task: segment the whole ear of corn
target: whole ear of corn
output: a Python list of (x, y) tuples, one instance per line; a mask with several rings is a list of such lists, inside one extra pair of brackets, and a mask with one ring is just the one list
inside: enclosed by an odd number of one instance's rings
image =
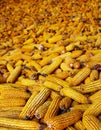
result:
[(100, 90), (96, 92), (89, 97), (89, 100), (92, 102), (96, 102), (97, 99), (101, 99), (101, 90)]
[(61, 98), (62, 97), (58, 96), (54, 98), (51, 103), (50, 106), (49, 106), (47, 111), (44, 117), (44, 121), (47, 122), (47, 120), (57, 115), (57, 114), (59, 110), (59, 102)]
[(20, 115), (20, 118), (27, 119), (25, 118), (32, 119), (34, 115), (36, 110), (37, 110), (37, 108), (43, 104), (50, 94), (50, 90), (46, 88), (44, 88), (35, 96), (34, 97), (32, 93), (32, 95), (27, 102), (22, 111)]
[(82, 115), (80, 111), (79, 111), (73, 110), (75, 111), (72, 111), (59, 115), (52, 118), (48, 120), (47, 119), (47, 124), (49, 128), (51, 128), (55, 130), (63, 129), (75, 123), (80, 119)]
[(87, 103), (87, 97), (84, 95), (80, 93), (72, 88), (68, 87), (69, 88), (65, 88), (61, 89), (60, 94), (65, 95), (63, 96), (67, 96), (80, 103)]
[(74, 127), (78, 130), (85, 130), (86, 129), (82, 121), (80, 120), (74, 124)]
[(16, 130), (16, 128), (24, 130), (39, 130), (40, 128), (40, 124), (38, 122), (32, 121), (21, 120), (17, 119), (5, 118), (0, 118), (0, 126), (4, 127), (15, 128)]
[(85, 67), (85, 68), (82, 69), (73, 77), (72, 82), (71, 84), (75, 86), (76, 85), (80, 84), (86, 77), (87, 79), (87, 77), (90, 73), (91, 72), (90, 68)]
[(95, 116), (91, 115), (87, 115), (83, 117), (83, 123), (87, 130), (101, 130), (101, 123)]

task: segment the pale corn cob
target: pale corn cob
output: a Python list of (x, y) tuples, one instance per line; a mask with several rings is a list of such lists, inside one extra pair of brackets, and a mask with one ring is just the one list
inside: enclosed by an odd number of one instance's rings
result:
[(89, 100), (92, 102), (96, 102), (97, 99), (101, 99), (101, 90), (100, 90), (96, 92), (89, 97)]
[(96, 102), (95, 102), (89, 106), (89, 107), (84, 113), (84, 115), (88, 115), (89, 114), (90, 115), (91, 114), (95, 116), (98, 116), (101, 112), (101, 99), (97, 99)]
[(101, 123), (95, 116), (91, 115), (87, 115), (83, 117), (83, 123), (87, 130), (101, 130)]
[(69, 87), (68, 83), (65, 81), (59, 78), (58, 78), (50, 75), (46, 77), (46, 80), (48, 80), (56, 83), (60, 85), (60, 86), (67, 87), (65, 88)]
[(43, 118), (48, 109), (48, 108), (51, 103), (51, 101), (47, 101), (39, 107), (35, 112), (35, 114), (34, 114), (37, 119)]
[(80, 111), (78, 111), (74, 110), (76, 111), (72, 111), (59, 115), (54, 117), (48, 120), (47, 119), (47, 124), (49, 128), (51, 128), (55, 130), (63, 129), (75, 123), (80, 119), (82, 115)]
[(50, 90), (46, 88), (43, 88), (36, 96), (32, 94), (32, 95), (27, 102), (22, 111), (20, 114), (20, 118), (24, 119), (29, 118), (27, 119), (32, 119), (35, 113), (35, 112), (39, 107), (40, 106), (43, 104), (50, 94)]
[(52, 59), (53, 58), (59, 55), (56, 53), (54, 53), (44, 58), (40, 61), (40, 65), (43, 66), (47, 65)]
[(67, 96), (80, 103), (87, 103), (87, 101), (88, 101), (86, 96), (80, 93), (72, 88), (68, 87), (69, 88), (65, 88), (61, 89), (60, 94), (64, 95), (62, 96)]
[(72, 81), (72, 85), (75, 85), (73, 86), (80, 84), (86, 77), (87, 79), (87, 77), (90, 73), (91, 72), (90, 68), (84, 67), (86, 68), (81, 69), (73, 78)]
[(62, 87), (62, 86), (59, 85), (59, 84), (49, 81), (46, 80), (43, 84), (44, 86), (51, 89), (56, 91), (60, 91)]
[(10, 66), (12, 65), (8, 63), (7, 65), (7, 69), (11, 74), (14, 69), (12, 66)]
[(91, 81), (97, 80), (99, 78), (98, 73), (98, 71), (96, 70), (92, 70), (90, 76)]
[(82, 121), (80, 120), (74, 124), (74, 127), (78, 130), (85, 130), (86, 129)]
[(51, 103), (50, 106), (49, 106), (47, 111), (44, 117), (44, 121), (47, 122), (47, 120), (57, 115), (57, 114), (59, 110), (59, 102), (61, 98), (62, 97), (58, 96), (54, 98)]
[(11, 98), (9, 99), (0, 99), (0, 108), (3, 107), (11, 107), (24, 106), (26, 104), (26, 100), (22, 98), (12, 98), (14, 99)]
[(32, 121), (21, 120), (8, 118), (0, 118), (0, 126), (4, 127), (15, 128), (16, 130), (16, 128), (24, 130), (39, 130), (40, 128), (40, 124), (38, 122)]
[(12, 83), (16, 81), (22, 69), (22, 67), (20, 66), (16, 66), (14, 70), (12, 72), (7, 79), (7, 83), (8, 82)]
[(98, 90), (101, 90), (101, 79), (99, 79), (97, 80), (87, 84), (83, 85), (80, 86), (81, 90), (81, 92), (86, 93), (94, 92)]
[(67, 130), (77, 130), (73, 127), (71, 126), (67, 128), (65, 129)]
[(81, 56), (82, 52), (82, 50), (75, 50), (77, 51), (72, 51), (71, 56), (71, 58), (76, 58), (80, 56)]
[(68, 109), (71, 104), (72, 101), (71, 98), (67, 97), (64, 97), (60, 102), (59, 106), (61, 110), (65, 110)]
[(7, 89), (3, 91), (2, 90), (0, 97), (0, 99), (13, 98), (22, 98), (27, 99), (31, 96), (30, 95), (28, 92), (14, 89)]
[(92, 104), (81, 104), (79, 105), (75, 105), (72, 107), (71, 108), (72, 110), (76, 110), (74, 109), (79, 110), (83, 112), (87, 110), (90, 106)]
[(59, 56), (58, 58), (55, 58), (51, 64), (46, 67), (43, 71), (40, 70), (42, 74), (50, 74), (51, 73), (61, 64), (62, 60)]

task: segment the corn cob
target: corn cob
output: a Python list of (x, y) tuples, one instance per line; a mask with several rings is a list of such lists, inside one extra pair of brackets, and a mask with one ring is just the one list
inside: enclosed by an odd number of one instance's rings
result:
[(11, 98), (22, 98), (27, 99), (31, 96), (30, 95), (28, 92), (14, 89), (7, 89), (3, 91), (3, 89), (0, 96), (0, 99)]
[(98, 71), (96, 70), (92, 70), (90, 76), (91, 81), (97, 80), (98, 78)]
[(72, 107), (70, 108), (74, 110), (76, 110), (74, 109), (79, 110), (83, 112), (87, 110), (90, 106), (92, 104), (81, 104), (79, 105), (75, 105)]
[(51, 89), (56, 91), (60, 91), (62, 87), (62, 86), (59, 85), (53, 82), (49, 81), (46, 80), (43, 84), (44, 86)]
[(35, 117), (39, 119), (44, 117), (45, 113), (47, 112), (48, 108), (51, 103), (51, 101), (47, 101), (39, 107), (35, 112)]
[(27, 39), (23, 44), (25, 44), (23, 45), (33, 43), (33, 38), (31, 38)]
[(79, 84), (86, 78), (88, 78), (86, 77), (90, 74), (91, 70), (88, 68), (86, 67), (82, 69), (73, 77), (72, 81), (72, 85), (74, 85), (74, 86)]
[(74, 127), (78, 130), (85, 130), (86, 129), (82, 121), (80, 120), (74, 124)]
[(89, 77), (87, 77), (84, 81), (85, 84), (87, 84), (91, 82), (91, 78)]
[(20, 118), (24, 119), (29, 118), (27, 119), (32, 119), (35, 113), (35, 112), (39, 107), (40, 106), (43, 104), (50, 94), (50, 90), (46, 88), (43, 88), (36, 96), (32, 94), (32, 96), (31, 96), (26, 104), (23, 109), (21, 113), (20, 114)]
[(79, 103), (77, 101), (73, 100), (71, 106), (73, 107), (77, 105), (79, 105)]
[(15, 69), (11, 66), (12, 65), (8, 63), (7, 66), (8, 71), (11, 73), (13, 73), (11, 72)]
[(67, 87), (65, 88), (69, 87), (68, 83), (65, 81), (59, 78), (58, 78), (50, 75), (46, 77), (46, 80), (48, 80), (56, 83), (60, 85), (60, 86)]
[(81, 88), (81, 92), (86, 93), (94, 92), (101, 89), (101, 79), (99, 79), (97, 80), (92, 82), (85, 85), (81, 85), (80, 88)]
[(65, 129), (67, 130), (77, 130), (73, 127), (71, 126), (67, 128)]
[(87, 115), (83, 117), (83, 123), (87, 130), (101, 130), (101, 123), (95, 116), (91, 115)]
[(72, 111), (59, 115), (52, 118), (48, 120), (47, 119), (47, 124), (49, 128), (51, 128), (55, 130), (63, 129), (75, 123), (80, 119), (82, 115), (80, 111), (79, 111), (73, 110), (75, 111)]
[(61, 40), (62, 39), (62, 35), (56, 35), (48, 39), (49, 44), (50, 43), (53, 43)]
[(38, 71), (40, 71), (41, 67), (35, 60), (31, 60), (29, 61), (31, 66), (32, 66)]
[(101, 99), (101, 90), (100, 90), (96, 92), (89, 97), (89, 100), (92, 102), (96, 102), (97, 99)]
[(11, 83), (15, 82), (15, 79), (16, 81), (22, 69), (22, 67), (20, 66), (16, 66), (14, 70), (12, 72), (7, 79), (7, 82), (11, 82)]
[(61, 110), (65, 110), (68, 109), (68, 108), (71, 104), (72, 101), (71, 98), (67, 97), (64, 97), (60, 102), (59, 106)]
[(75, 50), (77, 51), (72, 51), (71, 56), (71, 58), (76, 58), (80, 56), (81, 56), (82, 52), (82, 50)]
[(87, 97), (84, 95), (80, 93), (72, 88), (68, 87), (69, 88), (65, 88), (61, 89), (60, 94), (65, 95), (63, 96), (67, 96), (80, 103), (87, 103)]
[(58, 58), (54, 58), (53, 62), (49, 65), (42, 71), (41, 70), (39, 71), (43, 74), (50, 74), (51, 73), (61, 64), (62, 60), (60, 57), (56, 57)]
[(19, 118), (19, 116), (22, 110), (22, 107), (3, 107), (5, 108), (1, 108), (0, 111), (0, 117), (14, 118), (17, 119), (15, 118)]
[(58, 96), (57, 97), (53, 99), (49, 107), (48, 108), (48, 109), (44, 117), (44, 121), (47, 122), (47, 120), (57, 115), (57, 113), (59, 110), (59, 102), (61, 98), (62, 97)]
[(22, 78), (21, 81), (21, 85), (28, 86), (36, 85), (37, 83), (33, 80), (26, 78)]
[(88, 115), (89, 114), (90, 115), (91, 114), (95, 116), (98, 116), (101, 112), (101, 99), (99, 100), (100, 99), (96, 100), (97, 101), (90, 105), (90, 106), (84, 113), (84, 115)]
[(50, 97), (53, 99), (57, 97), (58, 95), (59, 97), (59, 93), (55, 92), (56, 91), (51, 91), (51, 93)]
[(24, 130), (39, 130), (40, 128), (40, 126), (38, 122), (32, 121), (20, 120), (16, 119), (4, 118), (0, 118), (0, 126), (4, 127), (15, 128), (16, 130), (16, 128)]
[(11, 107), (24, 106), (26, 102), (25, 99), (21, 98), (12, 98), (14, 99), (11, 98), (9, 99), (0, 99), (0, 108), (3, 107)]
[(68, 52), (73, 50), (75, 46), (74, 45), (73, 43), (66, 46), (66, 51), (68, 51)]
[(53, 58), (59, 55), (56, 53), (54, 53), (44, 58), (40, 61), (40, 65), (43, 66), (47, 65), (52, 59)]
[(20, 129), (10, 128), (4, 127), (0, 127), (0, 130), (22, 130)]
[(63, 72), (59, 72), (55, 74), (56, 77), (62, 79), (66, 79), (69, 75), (67, 71), (61, 71)]

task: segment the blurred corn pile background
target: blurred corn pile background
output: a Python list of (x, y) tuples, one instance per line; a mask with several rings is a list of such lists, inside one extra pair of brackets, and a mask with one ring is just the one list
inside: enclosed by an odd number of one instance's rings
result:
[(99, 0), (28, 0), (0, 0), (0, 130), (87, 130), (101, 130), (101, 1)]

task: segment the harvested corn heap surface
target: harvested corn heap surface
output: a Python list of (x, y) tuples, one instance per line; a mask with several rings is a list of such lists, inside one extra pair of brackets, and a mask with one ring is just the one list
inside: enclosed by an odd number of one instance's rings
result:
[(86, 130), (101, 130), (101, 1), (99, 0), (33, 0), (27, 1), (29, 0), (0, 0), (0, 129), (3, 130)]

